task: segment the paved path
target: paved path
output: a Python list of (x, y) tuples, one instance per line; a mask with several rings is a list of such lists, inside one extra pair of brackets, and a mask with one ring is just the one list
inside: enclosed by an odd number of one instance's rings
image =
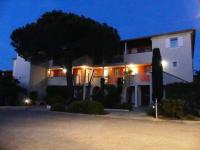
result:
[(127, 119), (116, 118), (101, 116), (93, 116), (74, 114), (57, 113), (30, 109), (0, 109), (0, 150), (200, 150), (200, 123), (186, 122), (163, 121), (130, 119), (126, 118)]

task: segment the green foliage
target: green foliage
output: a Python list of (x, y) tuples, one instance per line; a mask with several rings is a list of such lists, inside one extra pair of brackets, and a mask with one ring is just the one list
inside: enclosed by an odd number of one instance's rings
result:
[(63, 103), (56, 103), (51, 106), (51, 111), (65, 112), (66, 111), (65, 106)]
[[(65, 13), (61, 11), (52, 11), (44, 14), (35, 22), (27, 25), (23, 27), (17, 29), (11, 34), (12, 44), (16, 49), (17, 52), (23, 57), (27, 59), (39, 61), (41, 58), (45, 58), (49, 59), (53, 57), (54, 58), (62, 58), (64, 59), (69, 57), (73, 60), (87, 54), (91, 55), (95, 58), (101, 56), (102, 56), (102, 50), (104, 50), (104, 56), (111, 56), (119, 50), (120, 44), (120, 38), (116, 29), (113, 28), (104, 23), (104, 24), (99, 23), (89, 18), (70, 13)], [(95, 54), (94, 51), (94, 46), (95, 48)]]
[(61, 11), (52, 11), (44, 14), (35, 22), (19, 28), (12, 32), (11, 37), (11, 43), (15, 50), (20, 56), (33, 63), (38, 63), (52, 59), (58, 61), (59, 65), (67, 68), (67, 79), (68, 93), (70, 101), (72, 100), (74, 93), (73, 87), (72, 68), (72, 62), (76, 59), (87, 55), (93, 58), (94, 62), (112, 57), (113, 55), (118, 53), (120, 49), (120, 38), (117, 30), (111, 27), (104, 23), (102, 24), (95, 21), (89, 18), (70, 13), (65, 13)]
[(23, 91), (23, 89), (19, 86), (19, 82), (15, 79), (14, 78), (9, 76), (10, 77), (4, 76), (0, 76), (0, 105), (19, 105), (20, 103), (20, 101), (18, 99), (19, 93)]
[(49, 96), (47, 99), (47, 104), (51, 105), (51, 106), (58, 103), (64, 105), (65, 105), (67, 100), (61, 96)]
[(200, 84), (196, 83), (174, 83), (176, 84), (171, 84), (166, 86), (166, 98), (171, 99), (183, 99), (185, 102), (185, 108), (187, 112), (187, 113), (200, 116), (199, 110), (200, 112)]
[(161, 104), (161, 114), (165, 116), (177, 118), (181, 118), (185, 116), (185, 112), (184, 101), (182, 100), (176, 99), (178, 100), (170, 99), (165, 99), (167, 100), (163, 100)]
[(83, 101), (76, 101), (72, 102), (69, 106), (67, 110), (68, 112), (77, 113), (93, 114), (104, 114), (104, 108), (102, 104), (101, 103), (92, 101), (93, 102)]
[[(93, 100), (96, 101), (97, 101), (103, 104), (105, 106), (103, 107), (110, 108), (114, 107), (114, 105), (120, 104), (121, 96), (121, 92), (122, 92), (120, 88), (118, 88), (113, 85), (105, 85), (103, 89), (101, 87), (98, 91), (97, 89), (97, 92), (93, 94)], [(104, 92), (101, 91), (104, 90)]]
[(153, 95), (152, 93), (154, 102), (156, 97), (157, 98), (159, 102), (162, 99), (163, 95), (163, 73), (162, 60), (160, 52), (161, 51), (157, 48), (156, 47), (153, 51), (152, 64), (152, 83)]

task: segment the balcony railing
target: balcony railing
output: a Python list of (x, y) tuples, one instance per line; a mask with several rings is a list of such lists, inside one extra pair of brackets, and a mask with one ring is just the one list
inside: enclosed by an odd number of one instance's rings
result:
[(150, 75), (145, 75), (147, 74), (143, 75), (130, 75), (125, 78), (125, 85), (127, 86), (142, 85), (150, 84)]
[(142, 64), (151, 64), (152, 58), (152, 52), (144, 52), (142, 53), (128, 54), (124, 55), (124, 61), (127, 63)]
[(59, 86), (57, 85), (62, 86), (67, 86), (67, 84), (66, 77), (49, 77), (48, 80), (48, 85), (55, 86)]

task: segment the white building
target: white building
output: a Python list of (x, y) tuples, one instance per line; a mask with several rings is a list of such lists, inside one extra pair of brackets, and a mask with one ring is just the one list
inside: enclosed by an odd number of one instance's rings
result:
[[(132, 39), (120, 41), (124, 48), (122, 50), (123, 56), (115, 61), (108, 62), (103, 68), (101, 64), (94, 64), (89, 57), (84, 57), (76, 60), (73, 64), (74, 85), (85, 87), (91, 78), (92, 83), (92, 87), (100, 86), (100, 78), (104, 76), (108, 84), (116, 85), (119, 78), (123, 79), (124, 83), (122, 95), (122, 102), (129, 102), (133, 103), (135, 107), (149, 105), (152, 101), (151, 95), (152, 91), (151, 80), (151, 73), (152, 51), (155, 48), (159, 48), (161, 53), (164, 73), (163, 76), (165, 85), (170, 83), (179, 82), (193, 82), (193, 59), (194, 53), (195, 33), (194, 29), (180, 31)], [(27, 62), (21, 57), (18, 56), (14, 61), (13, 74), (20, 82), (22, 86), (28, 89), (28, 91), (37, 91), (41, 97), (45, 95), (45, 90), (47, 86), (67, 86), (66, 77), (66, 71), (65, 69), (55, 65), (53, 61), (51, 61), (38, 65), (34, 65)], [(125, 77), (124, 72), (128, 72), (128, 76)]]

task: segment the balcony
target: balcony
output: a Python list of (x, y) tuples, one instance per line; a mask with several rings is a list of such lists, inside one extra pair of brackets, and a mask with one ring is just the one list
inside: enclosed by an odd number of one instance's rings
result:
[(67, 86), (67, 84), (66, 77), (49, 77), (48, 80), (48, 85), (51, 86)]
[(124, 59), (126, 63), (141, 64), (151, 64), (152, 58), (152, 52), (142, 52), (144, 53), (140, 53), (128, 54), (124, 55)]
[(140, 75), (129, 75), (125, 80), (125, 85), (127, 86), (142, 85), (146, 85), (150, 84), (150, 80), (151, 76), (149, 75), (142, 75), (138, 74)]

